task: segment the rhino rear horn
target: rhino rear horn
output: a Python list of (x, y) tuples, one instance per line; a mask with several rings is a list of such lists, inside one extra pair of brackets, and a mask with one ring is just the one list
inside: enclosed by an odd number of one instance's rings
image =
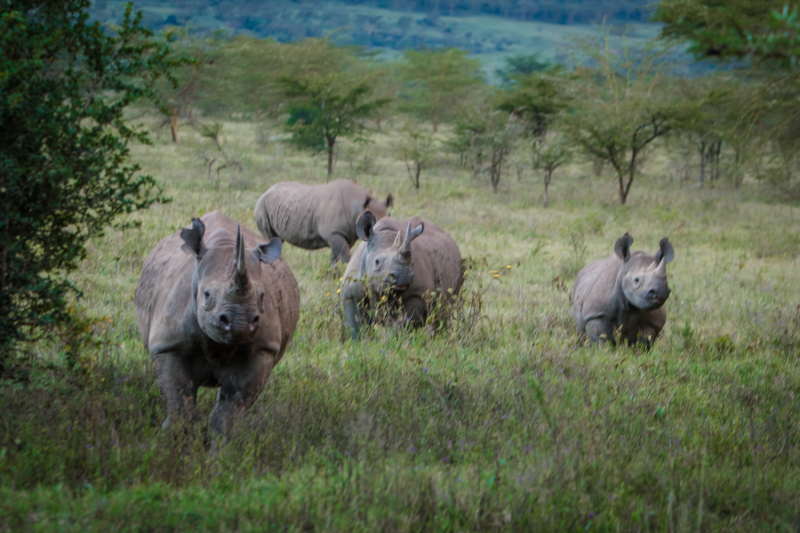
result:
[(669, 241), (667, 237), (660, 240), (659, 248), (654, 257), (656, 264), (661, 264), (663, 259), (663, 264), (667, 264), (671, 262), (674, 258), (674, 250), (672, 245)]
[(184, 243), (181, 247), (182, 250), (188, 254), (194, 254), (199, 257), (203, 249), (203, 245), (202, 240), (204, 235), (205, 229), (204, 223), (199, 218), (192, 218), (192, 228), (183, 228), (180, 233), (180, 236)]
[(616, 241), (614, 249), (617, 256), (618, 256), (625, 261), (629, 259), (630, 255), (630, 248), (633, 243), (632, 237), (626, 232), (625, 234)]
[(272, 264), (280, 255), (282, 251), (282, 240), (278, 237), (273, 237), (268, 243), (259, 245), (254, 251), (259, 260), (264, 263)]
[(424, 224), (422, 223), (418, 224), (412, 231), (411, 225), (409, 221), (406, 232), (405, 237), (399, 250), (403, 253), (410, 253), (410, 246), (411, 242), (419, 236), (423, 232), (424, 228)]
[(362, 241), (367, 242), (369, 241), (373, 234), (373, 227), (377, 221), (374, 216), (370, 211), (366, 211), (356, 220), (356, 231), (358, 236)]

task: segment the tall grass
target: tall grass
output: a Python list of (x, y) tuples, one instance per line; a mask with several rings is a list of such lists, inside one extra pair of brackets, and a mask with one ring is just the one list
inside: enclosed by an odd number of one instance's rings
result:
[[(800, 526), (800, 267), (800, 226), (796, 207), (761, 202), (759, 188), (698, 190), (669, 180), (664, 161), (652, 162), (624, 208), (618, 206), (611, 176), (594, 178), (589, 165), (575, 165), (554, 177), (549, 209), (540, 208), (540, 177), (506, 178), (496, 195), (445, 158), (423, 176), (420, 193), (409, 187), (402, 162), (392, 159), (393, 133), (379, 135), (373, 145), (347, 152), (360, 161), (369, 154), (371, 173), (352, 175), (346, 160), (339, 161), (337, 177), (353, 177), (381, 197), (391, 191), (397, 199), (394, 217), (419, 214), (451, 233), (470, 262), (461, 305), (442, 331), (372, 329), (357, 344), (347, 340), (336, 293), (343, 266), (328, 267), (328, 252), (283, 248), (301, 287), (302, 313), (294, 341), (261, 397), (235, 429), (232, 443), (220, 455), (208, 455), (208, 429), (203, 424), (162, 431), (165, 408), (154, 382), (149, 359), (136, 333), (133, 292), (144, 258), (158, 241), (198, 215), (218, 208), (251, 228), (254, 200), (278, 180), (324, 181), (324, 163), (270, 144), (259, 146), (253, 124), (227, 123), (222, 137), (227, 150), (245, 169), (223, 174), (219, 185), (209, 181), (199, 151), (208, 141), (187, 132), (178, 146), (164, 138), (137, 151), (136, 160), (161, 180), (175, 201), (140, 214), (141, 230), (111, 231), (94, 245), (76, 281), (85, 291), (81, 303), (93, 316), (109, 318), (98, 330), (101, 346), (79, 354), (79, 370), (69, 371), (63, 342), (35, 345), (12, 381), (0, 382), (0, 529), (8, 531), (82, 531), (87, 530), (192, 531), (500, 531), (796, 531)], [(581, 264), (612, 254), (614, 241), (627, 230), (635, 237), (634, 248), (653, 252), (662, 236), (669, 236), (677, 255), (669, 270), (668, 324), (652, 350), (582, 346), (575, 338), (568, 295)], [(204, 388), (199, 397), (200, 411), (209, 414), (216, 392)]]

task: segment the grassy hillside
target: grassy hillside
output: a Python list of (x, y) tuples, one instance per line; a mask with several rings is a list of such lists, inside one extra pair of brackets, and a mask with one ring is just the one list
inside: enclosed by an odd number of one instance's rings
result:
[[(539, 177), (505, 175), (498, 194), (491, 195), (487, 177), (477, 182), (445, 154), (424, 174), (421, 191), (410, 189), (403, 164), (393, 157), (394, 132), (377, 135), (375, 144), (363, 148), (343, 146), (336, 174), (398, 198), (394, 216), (421, 215), (451, 233), (470, 262), (461, 305), (444, 331), (398, 332), (375, 328), (356, 344), (346, 339), (336, 292), (343, 266), (328, 267), (328, 251), (307, 252), (287, 245), (284, 254), (301, 286), (302, 314), (294, 341), (259, 400), (237, 427), (232, 444), (219, 456), (208, 456), (206, 427), (161, 431), (165, 410), (154, 383), (150, 361), (136, 333), (133, 292), (144, 259), (157, 242), (201, 214), (218, 208), (252, 229), (254, 202), (265, 189), (279, 180), (324, 181), (324, 163), (272, 143), (259, 147), (254, 124), (226, 123), (222, 142), (245, 169), (209, 179), (199, 151), (213, 151), (209, 141), (187, 131), (180, 144), (171, 144), (163, 130), (153, 147), (137, 147), (135, 158), (164, 184), (173, 202), (138, 215), (142, 229), (110, 232), (94, 244), (75, 282), (86, 291), (82, 302), (94, 315), (109, 317), (100, 330), (101, 346), (81, 353), (84, 376), (65, 372), (63, 343), (35, 346), (30, 368), (17, 371), (17, 382), (0, 382), (0, 401), (9, 415), (0, 418), (0, 531), (530, 531), (795, 531), (800, 523), (800, 230), (797, 207), (767, 203), (752, 182), (737, 191), (722, 188), (702, 190), (674, 181), (664, 153), (648, 162), (625, 207), (618, 207), (612, 177), (593, 177), (590, 166), (574, 165), (556, 173), (550, 192), (551, 208), (541, 209)], [(584, 346), (576, 340), (568, 296), (578, 270), (587, 262), (611, 255), (615, 240), (627, 230), (634, 234), (634, 248), (653, 252), (664, 235), (675, 244), (676, 258), (669, 268), (671, 288), (666, 329), (652, 350)], [(201, 391), (201, 412), (209, 413), (216, 392)]]
[[(208, 4), (204, 2), (178, 2), (166, 3), (156, 0), (140, 0), (135, 3), (136, 10), (143, 10), (145, 25), (157, 30), (173, 25), (185, 25), (196, 31), (214, 31), (219, 29), (289, 42), (332, 34), (332, 38), (342, 44), (352, 44), (383, 52), (382, 57), (393, 58), (406, 49), (457, 47), (475, 54), (481, 61), (490, 80), (494, 80), (494, 72), (508, 55), (539, 53), (543, 59), (555, 62), (568, 62), (567, 55), (576, 38), (597, 39), (602, 31), (602, 17), (569, 24), (532, 20), (522, 20), (488, 14), (450, 16), (342, 3), (330, 0), (314, 1), (250, 3), (226, 2)], [(615, 19), (611, 16), (607, 26), (615, 36), (613, 46), (621, 47), (620, 35), (625, 32), (630, 46), (639, 46), (658, 35), (660, 25), (637, 21)], [(120, 1), (95, 2), (92, 15), (104, 22), (118, 21), (124, 11), (124, 3)], [(680, 53), (674, 58), (680, 60)]]

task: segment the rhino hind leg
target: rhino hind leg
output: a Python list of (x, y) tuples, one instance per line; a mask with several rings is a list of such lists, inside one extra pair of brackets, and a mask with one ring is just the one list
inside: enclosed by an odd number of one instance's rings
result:
[(340, 261), (346, 264), (349, 263), (351, 256), (350, 251), (350, 247), (345, 238), (337, 234), (335, 234), (326, 240), (331, 250), (331, 265), (339, 261)]
[(263, 353), (257, 356), (244, 359), (215, 373), (220, 385), (216, 402), (209, 419), (209, 424), (212, 431), (212, 453), (218, 451), (220, 447), (230, 440), (232, 427), (254, 403), (260, 395), (270, 376), (273, 368), (275, 359), (271, 354)]
[(153, 356), (154, 367), (157, 375), (156, 380), (159, 388), (167, 404), (167, 416), (161, 426), (166, 429), (180, 420), (199, 421), (199, 414), (196, 408), (196, 400), (199, 383), (184, 359), (177, 354), (164, 353)]

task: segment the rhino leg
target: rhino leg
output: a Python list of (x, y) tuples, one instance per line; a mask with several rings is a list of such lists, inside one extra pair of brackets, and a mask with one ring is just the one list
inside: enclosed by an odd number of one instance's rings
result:
[(350, 261), (351, 256), (350, 251), (350, 246), (344, 237), (338, 234), (334, 234), (326, 240), (331, 250), (331, 264), (333, 264), (337, 261), (341, 261), (346, 264)]
[(176, 353), (161, 353), (153, 356), (154, 367), (157, 375), (156, 380), (160, 390), (167, 403), (167, 416), (162, 425), (166, 429), (180, 419), (187, 419), (194, 422), (200, 418), (196, 408), (196, 397), (199, 384), (185, 358)]
[(351, 281), (343, 288), (342, 301), (343, 309), (345, 317), (345, 321), (350, 331), (352, 340), (358, 340), (360, 333), (362, 317), (359, 306), (363, 301), (363, 293), (361, 284), (356, 281)]
[(604, 319), (592, 319), (585, 322), (585, 331), (589, 338), (591, 343), (604, 342), (608, 342), (615, 343), (613, 330), (610, 323)]
[(212, 432), (212, 452), (216, 451), (230, 439), (233, 424), (237, 421), (256, 400), (263, 390), (274, 366), (275, 359), (271, 353), (263, 352), (254, 356), (240, 359), (214, 373), (220, 384), (216, 404), (211, 413), (209, 422)]
[(407, 323), (413, 327), (419, 327), (424, 325), (427, 313), (427, 307), (423, 299), (418, 296), (411, 296), (413, 297), (403, 298), (402, 302), (403, 308), (403, 322)]

